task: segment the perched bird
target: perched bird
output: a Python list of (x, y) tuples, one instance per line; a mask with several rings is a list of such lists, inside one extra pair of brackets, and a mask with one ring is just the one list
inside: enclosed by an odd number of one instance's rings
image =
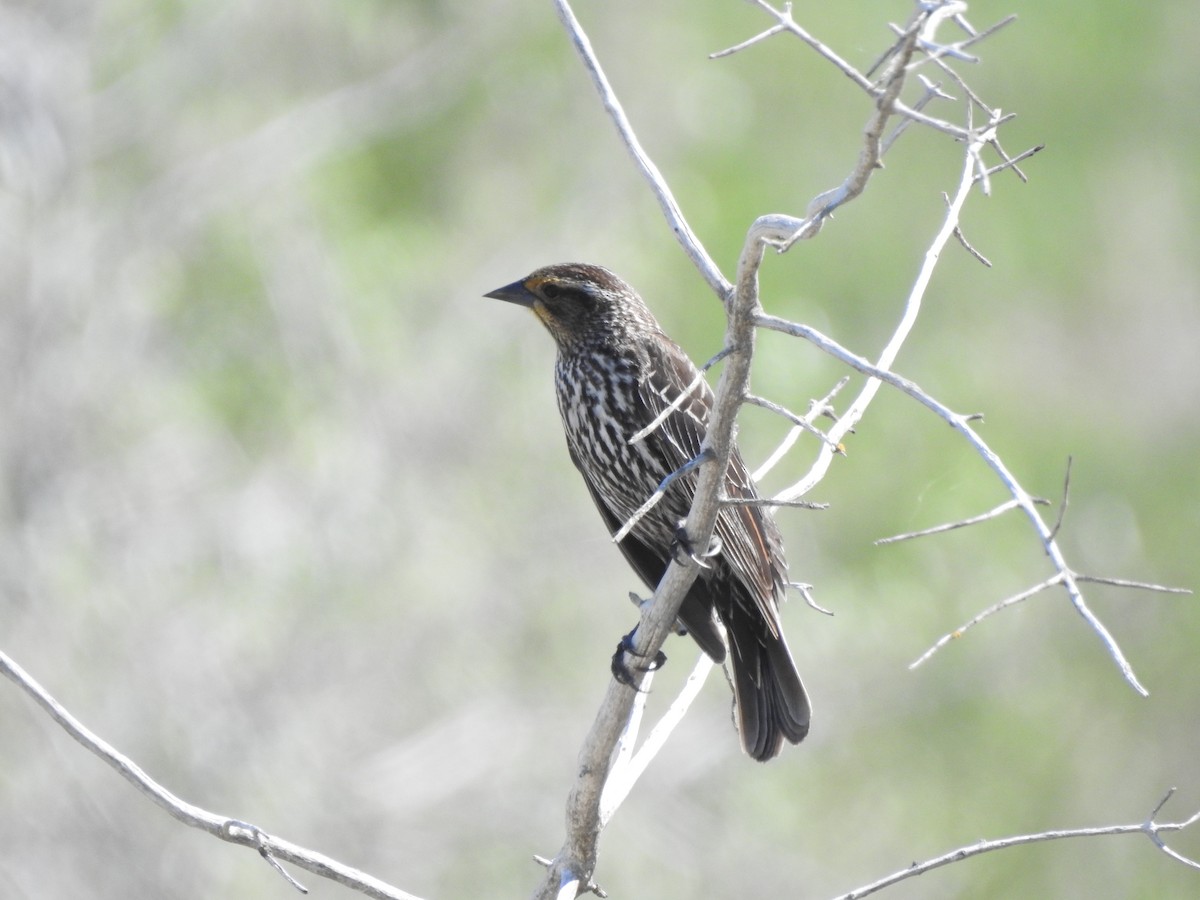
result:
[[(551, 265), (485, 295), (530, 308), (558, 344), (554, 381), (570, 454), (611, 534), (615, 535), (667, 477), (700, 455), (713, 402), (713, 392), (683, 350), (665, 334), (638, 293), (606, 268), (584, 264)], [(761, 762), (779, 755), (784, 741), (800, 742), (809, 730), (810, 704), (782, 632), (778, 609), (788, 584), (781, 535), (768, 509), (761, 505), (724, 505), (716, 518), (712, 551), (680, 608), (679, 623), (717, 664), (726, 661), (726, 641), (713, 621), (714, 611), (725, 629), (742, 748)], [(625, 558), (648, 587), (655, 588), (686, 537), (681, 531), (695, 492), (696, 470), (673, 481), (662, 498), (618, 544)], [(735, 446), (725, 475), (724, 494), (734, 500), (758, 499), (747, 468)], [(638, 440), (631, 439), (665, 414), (660, 423)]]

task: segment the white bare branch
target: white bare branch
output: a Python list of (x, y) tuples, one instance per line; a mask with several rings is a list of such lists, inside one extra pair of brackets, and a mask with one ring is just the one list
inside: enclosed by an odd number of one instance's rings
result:
[[(878, 539), (874, 543), (878, 545), (883, 545), (941, 533), (976, 524), (996, 518), (1008, 511), (1019, 508), (1019, 503), (1014, 499), (1010, 499), (987, 512), (960, 520), (917, 531), (904, 533)], [(1034, 503), (1040, 505), (1049, 505), (1049, 501), (1042, 498), (1033, 498)]]
[(880, 880), (838, 896), (833, 900), (858, 900), (912, 877), (919, 876), (937, 868), (985, 853), (1041, 842), (1070, 838), (1088, 838), (1107, 835), (1144, 834), (1165, 854), (1189, 867), (1200, 869), (1200, 863), (1181, 854), (1167, 846), (1161, 836), (1165, 832), (1176, 832), (1189, 828), (1200, 820), (1200, 811), (1180, 822), (1160, 823), (1153, 820), (1176, 790), (1173, 786), (1143, 823), (1057, 830), (990, 840), (982, 840), (920, 863), (914, 863)]
[(730, 286), (687, 222), (669, 186), (656, 165), (643, 148), (604, 72), (587, 36), (567, 0), (554, 0), (558, 15), (591, 78), (605, 108), (638, 169), (649, 183), (672, 230), (684, 250), (717, 295), (724, 300), (729, 294)]
[(253, 848), (295, 887), (305, 891), (280, 865), (281, 860), (380, 900), (420, 900), (415, 896), (326, 856), (266, 833), (256, 826), (230, 817), (215, 814), (182, 800), (154, 780), (133, 761), (87, 728), (11, 658), (0, 651), (0, 672), (16, 684), (76, 741), (115, 770), (139, 791), (181, 823), (199, 829), (228, 842)]

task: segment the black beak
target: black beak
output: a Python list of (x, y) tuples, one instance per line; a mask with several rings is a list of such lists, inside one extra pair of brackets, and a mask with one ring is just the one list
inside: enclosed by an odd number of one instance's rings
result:
[(527, 307), (532, 307), (536, 298), (526, 287), (522, 281), (517, 281), (482, 295), (488, 298), (498, 299)]

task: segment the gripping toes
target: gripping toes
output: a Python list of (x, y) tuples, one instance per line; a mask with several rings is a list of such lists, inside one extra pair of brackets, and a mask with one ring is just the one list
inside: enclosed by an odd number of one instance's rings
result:
[(630, 666), (626, 661), (626, 654), (636, 659), (646, 659), (634, 649), (633, 638), (636, 631), (636, 627), (619, 641), (611, 662), (611, 670), (614, 677), (619, 683), (632, 687), (636, 690), (641, 690), (638, 686), (641, 676), (646, 673), (658, 670), (665, 664), (667, 657), (660, 649), (647, 664)]
[(689, 562), (705, 569), (711, 569), (712, 565), (707, 561), (721, 554), (723, 545), (721, 539), (715, 534), (711, 537), (708, 547), (702, 552), (698, 552), (686, 530), (686, 520), (680, 520), (674, 532), (674, 540), (672, 551), (676, 560), (682, 563)]

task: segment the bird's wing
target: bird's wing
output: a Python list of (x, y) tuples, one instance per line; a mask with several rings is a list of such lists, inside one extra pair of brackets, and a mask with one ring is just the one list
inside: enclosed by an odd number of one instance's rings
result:
[[(700, 454), (714, 400), (713, 391), (684, 352), (664, 336), (664, 341), (651, 344), (648, 376), (642, 384), (640, 394), (648, 409), (648, 422), (666, 414), (659, 427), (644, 440), (657, 442), (673, 472)], [(779, 635), (778, 600), (784, 595), (787, 568), (778, 528), (766, 507), (751, 505), (726, 505), (719, 511), (714, 531), (722, 545), (721, 553), (760, 611), (772, 635)], [(729, 499), (759, 499), (750, 475), (735, 445), (731, 453), (723, 492)], [(689, 505), (694, 492), (695, 474), (681, 480)], [(684, 391), (688, 392), (687, 398), (666, 412)]]

